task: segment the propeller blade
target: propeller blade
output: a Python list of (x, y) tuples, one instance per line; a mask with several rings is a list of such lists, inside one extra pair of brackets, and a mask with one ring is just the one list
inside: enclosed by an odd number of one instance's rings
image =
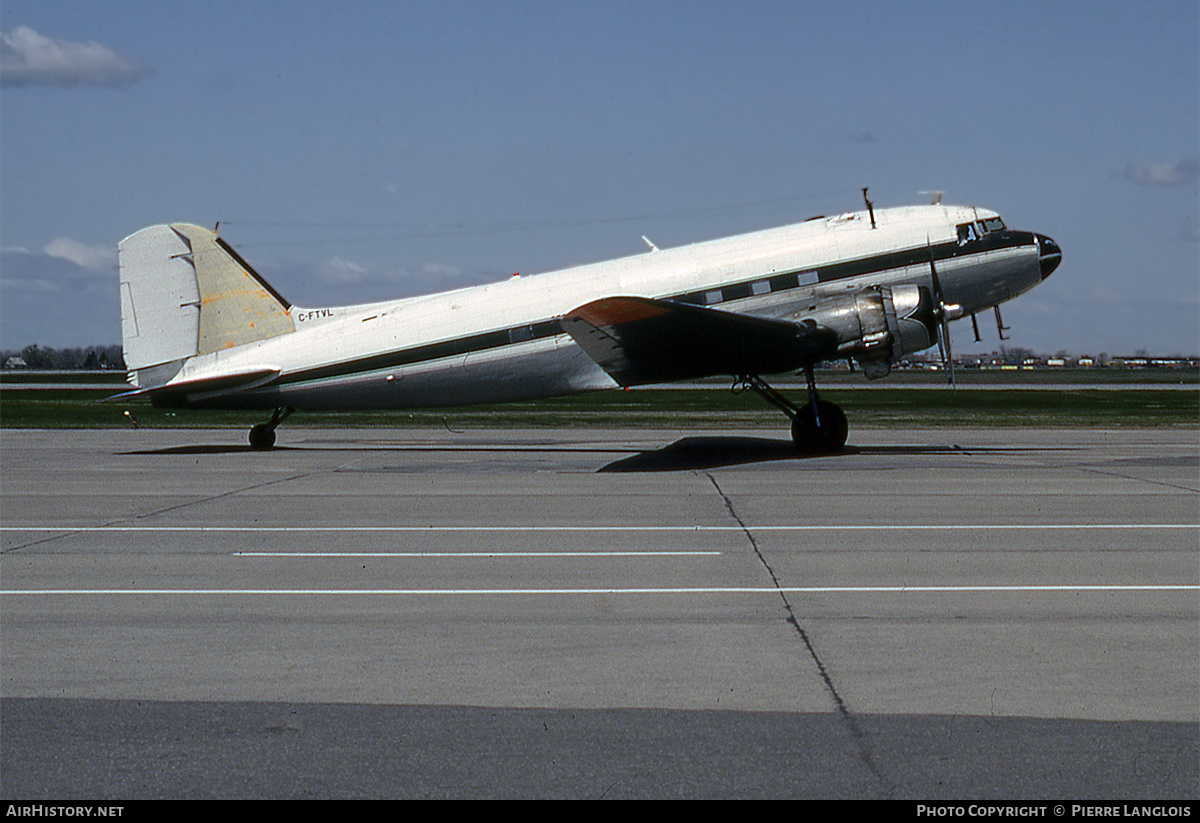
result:
[(942, 368), (948, 372), (948, 383), (956, 387), (946, 305), (944, 301), (940, 280), (938, 275), (930, 238), (927, 235), (927, 245), (931, 274), (931, 283), (935, 305), (935, 309), (939, 322), (938, 344), (942, 362)]
[(944, 303), (940, 279), (938, 275), (931, 243), (930, 239), (927, 235), (927, 247), (931, 271), (931, 283), (933, 291), (933, 296), (937, 306), (939, 313), (944, 313)]
[(948, 321), (943, 319), (940, 327), (941, 335), (945, 340), (945, 345), (944, 364), (948, 372), (948, 384), (956, 388), (956, 384), (951, 342), (951, 335)]

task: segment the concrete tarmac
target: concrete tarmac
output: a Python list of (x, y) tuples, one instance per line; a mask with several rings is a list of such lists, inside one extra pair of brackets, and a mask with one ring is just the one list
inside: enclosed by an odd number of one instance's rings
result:
[(1200, 794), (1200, 447), (1196, 430), (852, 430), (850, 447), (840, 455), (798, 458), (781, 432), (318, 430), (283, 426), (275, 451), (251, 452), (237, 430), (0, 431), (0, 796), (14, 798), (269, 797), (711, 797), (1196, 799)]

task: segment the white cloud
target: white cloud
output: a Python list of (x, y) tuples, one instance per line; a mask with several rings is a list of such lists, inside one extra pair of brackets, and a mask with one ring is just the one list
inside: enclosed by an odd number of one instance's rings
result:
[(6, 246), (0, 252), (0, 349), (19, 349), (31, 343), (59, 348), (73, 346), (110, 344), (120, 340), (120, 311), (115, 271), (107, 270), (107, 277), (97, 275), (96, 270), (85, 268), (67, 257)]
[(84, 269), (96, 272), (110, 272), (116, 267), (117, 261), (116, 249), (103, 245), (90, 246), (69, 238), (58, 238), (49, 242), (43, 247), (43, 251), (49, 256), (67, 260)]
[(121, 54), (108, 47), (93, 41), (83, 42), (64, 40), (45, 36), (27, 26), (19, 26), (6, 33), (0, 33), (0, 86), (88, 86), (121, 87), (133, 84), (153, 74), (153, 70), (141, 61)]
[(1152, 187), (1166, 187), (1193, 184), (1200, 178), (1200, 156), (1192, 156), (1175, 163), (1151, 162), (1129, 164), (1122, 174), (1125, 179), (1138, 185)]
[[(493, 273), (466, 273), (457, 267), (440, 263), (427, 263), (413, 269), (404, 266), (364, 264), (338, 257), (333, 257), (316, 265), (313, 270), (317, 281), (324, 285), (342, 288), (347, 287), (360, 287), (379, 288), (384, 298), (409, 296), (447, 290), (465, 285), (473, 285), (498, 279)], [(377, 299), (377, 295), (372, 292), (371, 300)]]
[(281, 293), (298, 306), (339, 306), (392, 300), (450, 290), (504, 279), (505, 275), (494, 271), (465, 271), (456, 266), (435, 262), (407, 266), (391, 263), (352, 260), (336, 256), (322, 259), (254, 260), (258, 272)]
[[(464, 277), (464, 273), (459, 267), (442, 263), (431, 262), (423, 265), (421, 270), (424, 275), (431, 279), (435, 280), (440, 279), (447, 282), (454, 282), (460, 280)], [(487, 282), (483, 280), (478, 282)]]
[(360, 264), (340, 258), (335, 257), (320, 265), (317, 270), (317, 276), (321, 282), (332, 285), (355, 285), (360, 284), (367, 280), (370, 276), (366, 268)]
[(41, 292), (68, 291), (96, 288), (114, 289), (117, 278), (115, 268), (115, 251), (106, 257), (100, 246), (92, 249), (75, 241), (64, 239), (46, 244), (42, 251), (32, 251), (19, 247), (5, 247), (0, 250), (0, 286), (7, 290), (28, 290)]

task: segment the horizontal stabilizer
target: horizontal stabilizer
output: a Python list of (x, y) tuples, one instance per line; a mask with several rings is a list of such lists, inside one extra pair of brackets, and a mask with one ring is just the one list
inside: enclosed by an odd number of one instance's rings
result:
[(171, 406), (182, 406), (232, 393), (261, 387), (273, 382), (280, 374), (280, 369), (269, 367), (228, 374), (179, 381), (153, 387), (141, 388), (106, 398), (105, 401), (117, 401), (137, 397), (149, 397), (156, 405)]
[(581, 306), (563, 316), (562, 327), (588, 355), (622, 386), (683, 380), (716, 375), (757, 375), (784, 372), (823, 358), (837, 343), (814, 324), (762, 318), (667, 301), (636, 297), (604, 298)]

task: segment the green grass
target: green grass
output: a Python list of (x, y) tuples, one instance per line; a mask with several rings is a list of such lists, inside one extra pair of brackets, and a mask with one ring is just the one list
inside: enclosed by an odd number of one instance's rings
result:
[[(822, 390), (822, 397), (842, 405), (853, 427), (908, 427), (1021, 426), (1064, 427), (1200, 427), (1200, 391), (1146, 388), (1126, 389), (990, 388), (859, 388), (849, 391), (834, 384)], [(535, 401), (462, 408), (337, 413), (301, 411), (287, 420), (285, 426), (355, 427), (546, 428), (608, 428), (619, 427), (680, 428), (779, 427), (783, 415), (749, 391), (734, 395), (727, 387), (695, 389), (649, 389), (601, 392)], [(269, 412), (157, 409), (144, 400), (103, 403), (98, 401), (117, 393), (110, 388), (81, 387), (73, 390), (45, 389), (0, 390), (0, 426), (7, 428), (99, 428), (130, 427), (132, 414), (140, 427), (244, 428), (269, 418)], [(796, 402), (804, 401), (804, 390), (784, 389)]]

